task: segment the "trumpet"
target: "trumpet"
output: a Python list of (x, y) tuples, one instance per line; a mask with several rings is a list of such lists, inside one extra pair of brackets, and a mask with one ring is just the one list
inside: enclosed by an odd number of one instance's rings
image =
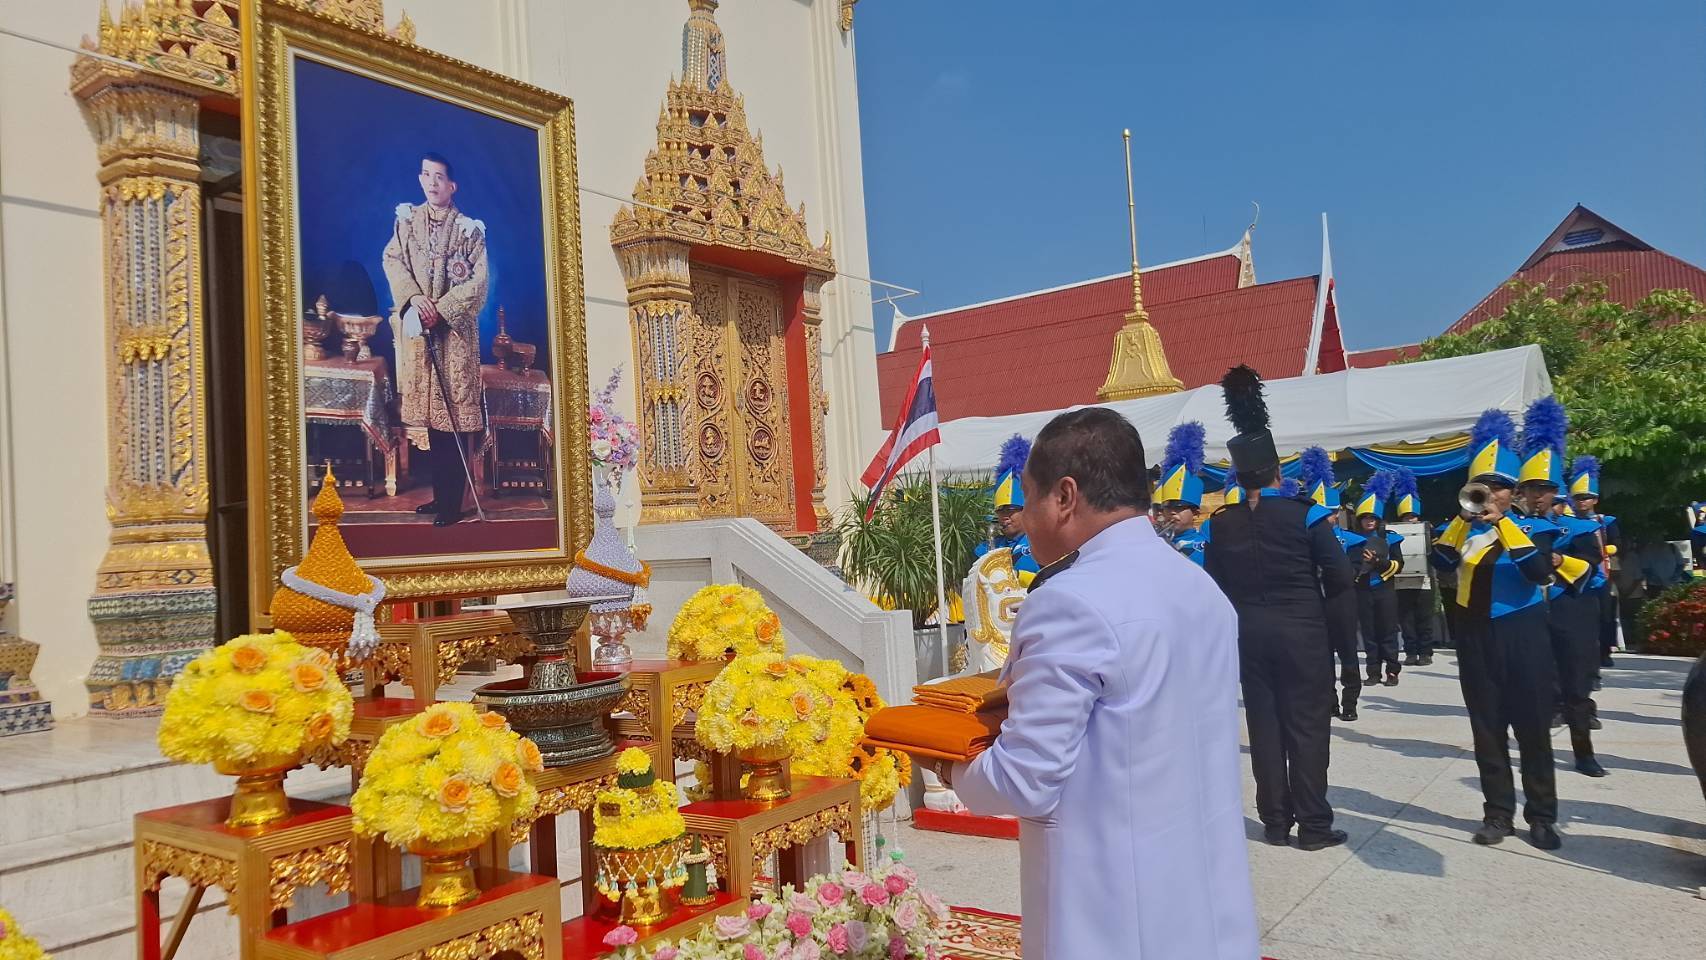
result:
[(1470, 481), (1460, 488), (1459, 495), (1459, 503), (1462, 511), (1466, 516), (1477, 517), (1487, 513), (1491, 490), (1486, 484)]

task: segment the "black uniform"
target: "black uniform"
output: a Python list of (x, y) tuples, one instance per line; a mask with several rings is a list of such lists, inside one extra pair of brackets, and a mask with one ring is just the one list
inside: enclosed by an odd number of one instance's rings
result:
[(1436, 541), (1433, 558), (1438, 569), (1458, 577), (1458, 613), (1454, 639), (1484, 797), (1484, 819), (1509, 825), (1515, 815), (1515, 789), (1509, 753), (1510, 732), (1514, 732), (1520, 750), (1526, 819), (1531, 825), (1556, 823), (1557, 805), (1550, 726), (1554, 697), (1555, 672), (1544, 589), (1554, 578), (1550, 560), (1553, 529), (1548, 521), (1512, 515), (1494, 529), (1481, 522), (1453, 521)]
[[(1402, 556), (1384, 529), (1378, 528), (1367, 536), (1365, 544), (1353, 551), (1357, 559), (1354, 565), (1359, 622), (1364, 650), (1367, 655), (1367, 683), (1372, 686), (1381, 682), (1382, 666), (1386, 676), (1394, 680), (1400, 672), (1398, 602), (1391, 578), (1402, 570)], [(1364, 549), (1376, 555), (1372, 561), (1363, 559)]]
[(1266, 827), (1288, 829), (1295, 821), (1300, 843), (1329, 835), (1334, 816), (1326, 798), (1332, 696), (1331, 649), (1355, 642), (1356, 618), (1351, 564), (1334, 535), (1325, 510), (1306, 497), (1286, 498), (1276, 490), (1266, 490), (1244, 503), (1222, 508), (1213, 516), (1211, 537), (1204, 550), (1204, 566), (1238, 611), (1241, 676), (1259, 816)]
[(1609, 595), (1609, 586), (1600, 569), (1604, 558), (1594, 522), (1568, 517), (1559, 521), (1574, 534), (1558, 551), (1585, 563), (1589, 569), (1574, 583), (1569, 582), (1561, 569), (1555, 576), (1558, 583), (1549, 592), (1549, 623), (1557, 668), (1562, 711), (1571, 733), (1572, 748), (1578, 763), (1595, 759), (1589, 724), (1597, 712), (1591, 693), (1600, 666), (1602, 605)]

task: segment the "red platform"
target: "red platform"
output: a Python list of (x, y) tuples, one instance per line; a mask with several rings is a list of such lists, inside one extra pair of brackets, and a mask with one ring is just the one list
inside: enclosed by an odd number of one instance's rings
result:
[[(648, 947), (663, 941), (677, 941), (694, 936), (702, 925), (719, 916), (743, 912), (751, 900), (717, 892), (711, 904), (690, 907), (682, 906), (658, 924), (635, 928), (640, 937), (639, 946)], [(566, 922), (562, 925), (563, 958), (590, 958), (613, 952), (603, 942), (604, 937), (621, 924), (617, 919), (600, 913), (583, 916)]]
[[(547, 922), (556, 919), (557, 881), (547, 877), (496, 870), (476, 870), (480, 894), (475, 900), (452, 909), (428, 909), (417, 906), (418, 889), (399, 891), (377, 901), (356, 903), (339, 910), (272, 930), (265, 937), (259, 954), (263, 957), (309, 957), (388, 956), (391, 951), (380, 941), (411, 935), (421, 950), (531, 908), (547, 914)], [(436, 939), (433, 931), (443, 931)]]
[(1012, 818), (983, 816), (969, 813), (949, 813), (920, 808), (913, 812), (913, 825), (919, 829), (970, 836), (1015, 840), (1019, 838), (1019, 820)]

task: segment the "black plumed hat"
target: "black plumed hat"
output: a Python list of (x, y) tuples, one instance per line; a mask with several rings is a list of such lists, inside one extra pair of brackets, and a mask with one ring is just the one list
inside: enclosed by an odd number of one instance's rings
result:
[(1263, 393), (1263, 383), (1259, 374), (1246, 364), (1229, 369), (1221, 381), (1229, 422), (1238, 432), (1227, 444), (1233, 470), (1239, 473), (1265, 473), (1278, 467), (1279, 460), (1269, 425), (1269, 414)]

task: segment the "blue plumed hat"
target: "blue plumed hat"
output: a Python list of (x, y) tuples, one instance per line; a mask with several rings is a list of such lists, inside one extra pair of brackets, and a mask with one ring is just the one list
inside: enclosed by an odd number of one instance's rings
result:
[(1518, 483), (1550, 484), (1554, 489), (1563, 489), (1565, 468), (1565, 442), (1568, 430), (1568, 417), (1564, 407), (1555, 397), (1547, 396), (1535, 400), (1525, 412), (1522, 438), (1523, 460), (1518, 473)]
[(1396, 483), (1396, 476), (1391, 470), (1376, 470), (1364, 485), (1362, 496), (1358, 501), (1355, 513), (1359, 516), (1367, 514), (1381, 518), (1385, 516), (1387, 502), (1391, 499)]
[(1330, 509), (1337, 509), (1341, 504), (1341, 495), (1336, 483), (1331, 455), (1321, 446), (1310, 446), (1300, 453), (1298, 477), (1305, 491), (1317, 504)]
[(1470, 460), (1468, 474), (1470, 480), (1494, 480), (1509, 486), (1516, 486), (1520, 465), (1516, 441), (1516, 429), (1512, 418), (1501, 409), (1489, 409), (1482, 414), (1470, 430)]
[(1420, 516), (1422, 512), (1422, 502), (1419, 497), (1419, 488), (1417, 479), (1413, 471), (1406, 467), (1398, 467), (1395, 474), (1394, 494), (1396, 498), (1396, 514), (1400, 517), (1408, 515)]
[(1020, 479), (1031, 449), (1031, 442), (1019, 434), (1015, 434), (1003, 443), (998, 457), (996, 478), (993, 494), (993, 508), (999, 510), (1004, 507), (1024, 508), (1024, 499)]
[(1183, 503), (1200, 508), (1205, 485), (1199, 475), (1203, 464), (1205, 444), (1205, 428), (1199, 421), (1188, 421), (1175, 426), (1170, 430), (1161, 468), (1161, 481), (1154, 498), (1157, 503)]
[(1601, 464), (1597, 457), (1590, 455), (1583, 455), (1575, 458), (1571, 467), (1569, 485), (1570, 496), (1591, 496), (1597, 498), (1600, 494), (1600, 482)]

